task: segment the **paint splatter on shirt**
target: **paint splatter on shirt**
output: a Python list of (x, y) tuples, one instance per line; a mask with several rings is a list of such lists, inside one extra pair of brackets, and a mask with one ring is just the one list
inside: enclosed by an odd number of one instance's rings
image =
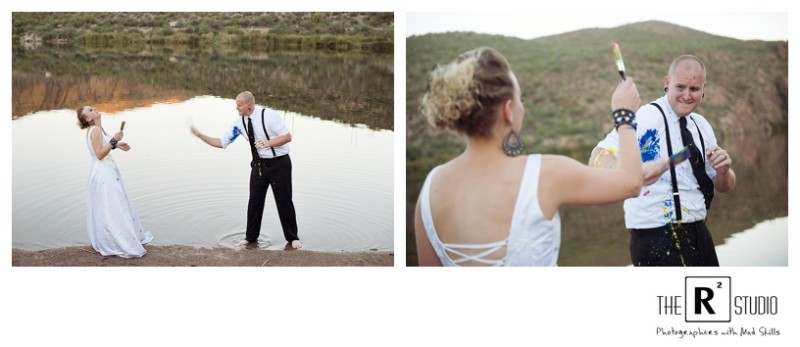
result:
[(673, 215), (674, 215), (673, 208), (673, 203), (672, 196), (668, 196), (663, 202), (662, 208), (663, 216), (662, 222), (666, 225), (671, 224), (674, 218)]
[(641, 153), (642, 162), (646, 162), (651, 161), (660, 157), (660, 146), (659, 142), (658, 134), (656, 129), (647, 129), (644, 135), (639, 138), (639, 146)]
[(231, 136), (228, 139), (228, 143), (232, 142), (240, 135), (240, 131), (237, 127), (233, 127), (233, 131)]

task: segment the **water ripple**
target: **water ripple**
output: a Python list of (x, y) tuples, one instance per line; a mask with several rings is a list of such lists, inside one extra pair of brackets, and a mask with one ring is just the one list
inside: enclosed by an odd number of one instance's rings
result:
[[(187, 244), (206, 246), (239, 247), (238, 243), (244, 236), (247, 206), (250, 154), (245, 141), (234, 143), (224, 150), (209, 147), (188, 133), (185, 114), (193, 114), (192, 123), (203, 131), (214, 136), (238, 118), (231, 111), (232, 100), (200, 97), (178, 104), (166, 104), (120, 112), (110, 117), (104, 116), (104, 123), (118, 124), (122, 120), (127, 120), (125, 140), (132, 144), (132, 151), (111, 153), (119, 167), (130, 198), (145, 228), (155, 233), (154, 245)], [(392, 132), (354, 127), (292, 113), (283, 113), (292, 134), (293, 198), (297, 212), (299, 233), (307, 249), (336, 250), (393, 249), (393, 199)], [(64, 117), (65, 110), (37, 113), (12, 122), (13, 143), (12, 172), (13, 248), (40, 249), (89, 243), (85, 228), (87, 179), (90, 169), (90, 161), (84, 137), (74, 130), (73, 117)], [(267, 196), (259, 248), (280, 249), (285, 244), (271, 191)], [(32, 154), (50, 152), (49, 148), (31, 135), (46, 125), (58, 124), (48, 134), (54, 143), (67, 143), (63, 155), (49, 156), (44, 160)]]

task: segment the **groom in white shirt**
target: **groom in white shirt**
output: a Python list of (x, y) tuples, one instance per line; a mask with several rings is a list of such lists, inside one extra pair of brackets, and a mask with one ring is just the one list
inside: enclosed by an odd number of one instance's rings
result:
[(247, 247), (256, 247), (260, 232), (267, 190), (271, 185), (286, 243), (285, 249), (289, 250), (302, 248), (298, 235), (295, 210), (292, 199), (292, 181), (291, 177), (292, 165), (289, 155), (290, 144), (292, 137), (282, 118), (275, 111), (264, 107), (256, 111), (254, 95), (250, 92), (245, 90), (236, 97), (236, 107), (240, 117), (236, 119), (220, 138), (209, 137), (191, 126), (192, 133), (211, 146), (224, 149), (242, 134), (249, 143), (252, 154), (246, 236), (243, 244)]

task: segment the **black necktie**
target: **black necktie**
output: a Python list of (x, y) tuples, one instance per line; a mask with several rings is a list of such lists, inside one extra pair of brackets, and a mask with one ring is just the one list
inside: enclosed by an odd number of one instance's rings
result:
[(689, 159), (692, 169), (693, 174), (698, 182), (701, 191), (704, 197), (706, 209), (709, 209), (714, 196), (714, 185), (712, 180), (710, 179), (705, 170), (704, 155), (694, 143), (693, 137), (687, 127), (687, 122), (686, 117), (679, 117), (679, 121), (681, 130), (681, 135), (684, 146), (688, 147), (691, 154)]
[(255, 142), (253, 126), (252, 121), (250, 117), (248, 117), (248, 122), (247, 129), (246, 129), (250, 145), (253, 158), (254, 161), (258, 159), (259, 157), (257, 150), (255, 146)]

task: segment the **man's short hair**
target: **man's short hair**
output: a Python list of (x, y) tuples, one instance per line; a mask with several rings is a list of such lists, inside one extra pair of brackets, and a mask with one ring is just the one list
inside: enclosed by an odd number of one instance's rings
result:
[(251, 105), (255, 105), (255, 99), (253, 94), (249, 91), (244, 91), (239, 94), (236, 98), (238, 100), (242, 100), (246, 102), (247, 104)]

